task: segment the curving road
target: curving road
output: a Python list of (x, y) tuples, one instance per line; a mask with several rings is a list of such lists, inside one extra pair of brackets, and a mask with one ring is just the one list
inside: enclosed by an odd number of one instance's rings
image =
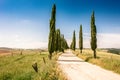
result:
[(85, 62), (81, 59), (77, 57), (69, 50), (69, 52), (68, 50), (65, 54), (64, 52), (60, 57), (59, 55), (58, 62), (61, 69), (65, 74), (67, 76), (68, 80), (120, 80), (120, 75), (117, 74), (112, 72), (113, 71), (109, 71), (102, 68), (98, 66)]

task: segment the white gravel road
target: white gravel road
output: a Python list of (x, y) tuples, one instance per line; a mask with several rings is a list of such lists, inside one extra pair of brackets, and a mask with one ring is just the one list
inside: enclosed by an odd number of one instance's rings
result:
[(71, 51), (66, 51), (68, 52), (64, 53), (59, 57), (58, 62), (61, 69), (65, 74), (68, 79), (69, 80), (120, 80), (120, 75), (117, 74), (112, 72), (113, 71), (109, 71), (102, 68), (98, 66), (85, 62), (81, 59), (77, 57), (73, 54), (72, 53)]

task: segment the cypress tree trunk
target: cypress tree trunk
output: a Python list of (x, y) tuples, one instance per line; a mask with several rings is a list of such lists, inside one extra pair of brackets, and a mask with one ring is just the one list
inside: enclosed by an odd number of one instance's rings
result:
[(50, 54), (48, 56), (51, 61), (52, 58), (52, 53), (48, 53)]
[(94, 50), (94, 58), (96, 58), (96, 50)]
[(82, 50), (80, 50), (80, 53), (82, 53)]

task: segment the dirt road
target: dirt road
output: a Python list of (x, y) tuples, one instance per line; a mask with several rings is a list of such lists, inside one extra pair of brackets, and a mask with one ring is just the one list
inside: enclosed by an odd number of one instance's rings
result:
[(120, 80), (120, 75), (117, 74), (107, 70), (103, 69), (98, 66), (85, 62), (81, 59), (77, 57), (73, 54), (72, 53), (71, 51), (66, 51), (68, 52), (64, 53), (59, 57), (58, 62), (60, 66), (60, 67), (65, 74), (67, 76), (68, 80)]

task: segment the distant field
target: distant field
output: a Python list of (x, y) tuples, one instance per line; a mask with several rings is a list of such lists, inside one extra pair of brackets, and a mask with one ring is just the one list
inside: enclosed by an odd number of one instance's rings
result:
[(92, 50), (88, 49), (84, 49), (82, 54), (78, 52), (81, 52), (77, 49), (74, 53), (79, 57), (83, 59), (87, 62), (94, 63), (92, 64), (98, 65), (104, 68), (115, 72), (119, 74), (120, 74), (120, 55), (115, 54), (113, 53), (109, 53), (108, 50), (97, 50), (97, 59), (95, 59), (93, 58), (93, 54)]
[(10, 50), (8, 49), (0, 49), (0, 56), (5, 55), (6, 55), (10, 54)]
[[(57, 58), (57, 55), (54, 56), (53, 60), (50, 61), (48, 58), (48, 52), (43, 52), (36, 50), (22, 50), (22, 56), (21, 54), (21, 50), (12, 50), (11, 53), (9, 52), (7, 52), (11, 54), (8, 54), (10, 55), (0, 56), (0, 80), (56, 80), (60, 79), (58, 80), (63, 80), (65, 79), (62, 74), (58, 67), (57, 66), (56, 62)], [(32, 67), (33, 62), (34, 63), (37, 62), (38, 64), (38, 73), (35, 72)], [(46, 65), (43, 61), (43, 57), (44, 57), (46, 61)]]

